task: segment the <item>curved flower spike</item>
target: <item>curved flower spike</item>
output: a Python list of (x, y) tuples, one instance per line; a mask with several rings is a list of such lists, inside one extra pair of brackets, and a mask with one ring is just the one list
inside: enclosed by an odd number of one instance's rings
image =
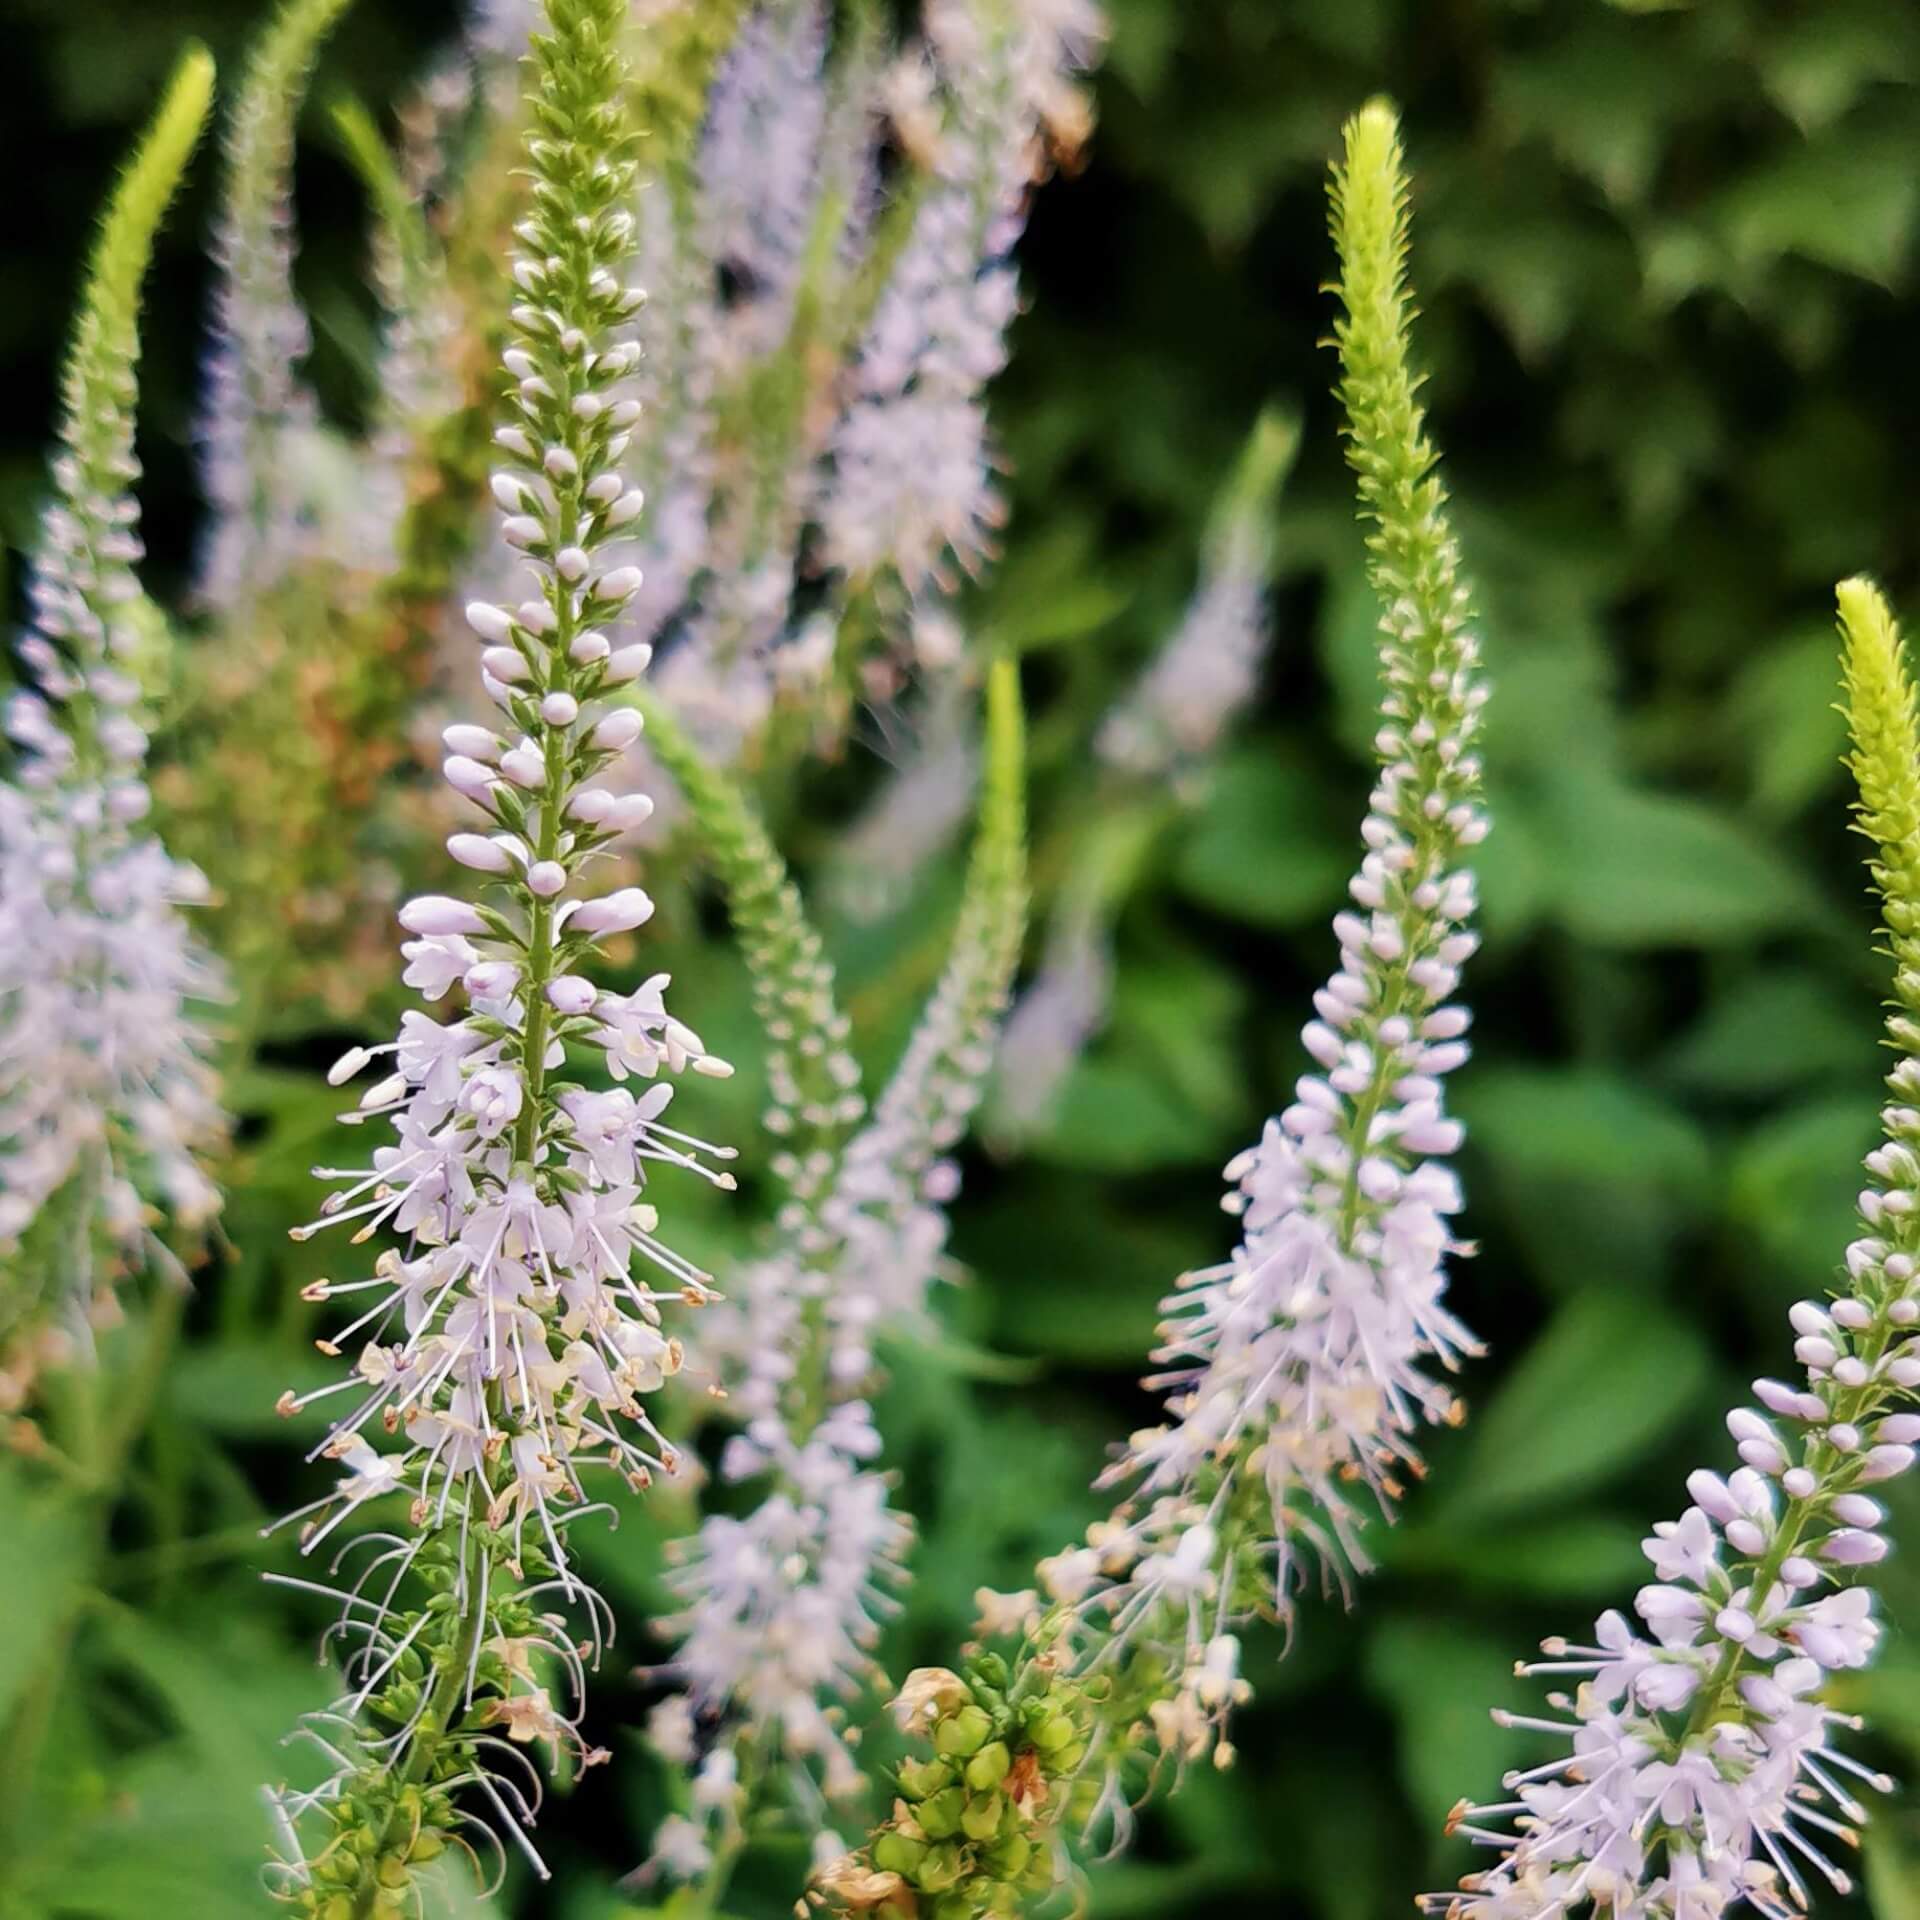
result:
[(220, 1205), (203, 1163), (225, 1130), (190, 1003), (219, 997), (219, 973), (190, 936), (180, 908), (204, 897), (204, 881), (147, 834), (142, 671), (155, 617), (141, 594), (134, 424), (140, 292), (156, 232), (198, 139), (211, 99), (213, 64), (198, 48), (187, 55), (110, 205), (91, 259), (62, 381), (63, 413), (31, 585), (32, 626), (19, 644), (28, 684), (6, 703), (6, 729), (20, 750), (19, 790), (0, 788), (0, 1345), (56, 1312), (83, 1336), (92, 1295), (114, 1267), (136, 1265), (159, 1248), (150, 1231), (159, 1212), (191, 1234), (206, 1225)]
[[(656, 1743), (680, 1758), (696, 1713), (720, 1718), (728, 1736), (713, 1743), (692, 1797), (703, 1821), (680, 1820), (656, 1839), (655, 1862), (684, 1878), (715, 1866), (710, 1829), (736, 1830), (759, 1796), (780, 1789), (815, 1827), (826, 1817), (821, 1795), (842, 1800), (863, 1784), (843, 1722), (844, 1702), (872, 1677), (881, 1621), (896, 1609), (911, 1530), (876, 1463), (884, 1448), (868, 1400), (878, 1337), (919, 1317), (942, 1256), (955, 1172), (941, 1157), (958, 1141), (977, 1101), (1024, 930), (1024, 738), (1015, 664), (1004, 659), (990, 673), (987, 697), (986, 797), (951, 957), (871, 1121), (836, 1154), (820, 1151), (821, 1177), (785, 1209), (777, 1248), (737, 1276), (734, 1300), (716, 1312), (706, 1352), (722, 1354), (731, 1404), (744, 1423), (721, 1455), (723, 1477), (762, 1482), (760, 1502), (742, 1515), (709, 1514), (673, 1578), (687, 1608), (669, 1625), (681, 1641), (669, 1669), (687, 1689), (656, 1718)], [(807, 1058), (809, 1033), (778, 1034)]]
[(1851, 767), (1859, 790), (1853, 827), (1865, 837), (1895, 984), (1886, 1030), (1897, 1058), (1881, 1117), (1885, 1141), (1867, 1157), (1858, 1236), (1846, 1250), (1843, 1285), (1790, 1311), (1799, 1380), (1755, 1380), (1755, 1402), (1726, 1417), (1741, 1466), (1726, 1478), (1703, 1468), (1685, 1482), (1691, 1505), (1642, 1543), (1656, 1578), (1633, 1599), (1638, 1629), (1618, 1610), (1602, 1615), (1589, 1646), (1554, 1638), (1522, 1673), (1577, 1681), (1575, 1692), (1552, 1695), (1553, 1719), (1496, 1711), (1498, 1723), (1548, 1734), (1571, 1750), (1505, 1779), (1502, 1802), (1455, 1809), (1454, 1829), (1500, 1853), (1499, 1863), (1423, 1900), (1427, 1912), (1454, 1920), (1551, 1920), (1585, 1911), (1667, 1920), (1723, 1915), (1744, 1902), (1769, 1920), (1800, 1920), (1817, 1880), (1844, 1894), (1853, 1882), (1838, 1850), (1855, 1844), (1862, 1786), (1886, 1792), (1892, 1784), (1836, 1747), (1835, 1734), (1857, 1724), (1821, 1703), (1828, 1675), (1867, 1666), (1881, 1636), (1867, 1571), (1888, 1552), (1879, 1488), (1914, 1465), (1920, 1416), (1905, 1410), (1920, 1381), (1920, 1047), (1920, 718), (1898, 631), (1876, 588), (1859, 578), (1838, 587)]
[(826, 1870), (814, 1889), (822, 1904), (904, 1920), (930, 1895), (944, 1920), (1010, 1912), (1055, 1883), (1065, 1834), (1125, 1843), (1140, 1762), (1176, 1771), (1203, 1759), (1231, 1763), (1224, 1725), (1251, 1689), (1239, 1671), (1238, 1629), (1256, 1616), (1290, 1618), (1308, 1565), (1339, 1586), (1367, 1567), (1363, 1527), (1420, 1467), (1415, 1441), (1423, 1422), (1457, 1417), (1453, 1393), (1427, 1370), (1475, 1349), (1443, 1303), (1460, 1190), (1446, 1162), (1462, 1136), (1442, 1106), (1442, 1078), (1465, 1060), (1466, 1013), (1451, 1000), (1473, 947), (1473, 880), (1460, 861), (1486, 832), (1474, 743), (1485, 698), (1455, 547), (1409, 364), (1404, 181), (1394, 114), (1378, 102), (1350, 120), (1332, 197), (1345, 315), (1336, 323), (1349, 435), (1381, 617), (1382, 725), (1353, 908), (1335, 919), (1341, 958), (1302, 1037), (1319, 1070), (1299, 1080), (1296, 1099), (1227, 1170), (1243, 1239), (1228, 1263), (1190, 1276), (1169, 1304), (1151, 1387), (1164, 1395), (1165, 1419), (1132, 1436), (1101, 1483), (1131, 1489), (1112, 1515), (1038, 1569), (1047, 1596), (982, 1594), (982, 1635), (1017, 1635), (1013, 1656), (974, 1652), (932, 1717), (932, 1757), (901, 1770), (902, 1799), (862, 1852)]

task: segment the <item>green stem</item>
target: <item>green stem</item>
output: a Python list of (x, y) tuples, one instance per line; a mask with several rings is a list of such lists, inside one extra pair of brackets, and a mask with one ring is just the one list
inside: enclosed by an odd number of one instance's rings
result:
[(25, 1857), (23, 1826), (28, 1797), (37, 1780), (40, 1759), (67, 1674), (81, 1620), (92, 1601), (110, 1545), (112, 1516), (124, 1469), (152, 1411), (184, 1316), (185, 1290), (165, 1284), (157, 1292), (147, 1326), (145, 1344), (114, 1417), (100, 1417), (102, 1377), (97, 1368), (75, 1377), (84, 1446), (76, 1452), (81, 1498), (93, 1507), (91, 1545), (84, 1558), (87, 1576), (53, 1626), (10, 1725), (0, 1775), (0, 1865)]
[(373, 1920), (382, 1889), (374, 1868), (399, 1845), (410, 1819), (407, 1803), (410, 1791), (428, 1785), (446, 1737), (460, 1709), (460, 1696), (488, 1617), (486, 1606), (479, 1604), (479, 1577), (487, 1551), (470, 1511), (465, 1553), (461, 1564), (461, 1585), (468, 1604), (434, 1680), (428, 1703), (415, 1731), (382, 1830), (354, 1897), (353, 1920)]

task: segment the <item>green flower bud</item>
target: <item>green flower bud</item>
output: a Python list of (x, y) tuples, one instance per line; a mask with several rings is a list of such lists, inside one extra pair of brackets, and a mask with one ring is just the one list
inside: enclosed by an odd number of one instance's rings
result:
[(963, 1758), (973, 1755), (987, 1742), (993, 1731), (991, 1719), (979, 1706), (970, 1704), (937, 1723), (934, 1732), (934, 1745), (938, 1753), (947, 1758)]
[(964, 1772), (966, 1784), (977, 1791), (986, 1792), (998, 1787), (1011, 1769), (1011, 1754), (1003, 1741), (994, 1741), (984, 1747), (967, 1762)]
[(973, 1920), (975, 1905), (971, 1890), (956, 1889), (940, 1896), (930, 1904), (927, 1910), (928, 1920)]
[(1085, 1759), (1087, 1751), (1087, 1742), (1077, 1739), (1070, 1744), (1043, 1758), (1043, 1768), (1051, 1777), (1060, 1777), (1073, 1773)]
[(961, 1848), (956, 1842), (948, 1841), (929, 1849), (912, 1878), (912, 1884), (921, 1891), (930, 1894), (943, 1893), (959, 1885), (965, 1874), (965, 1857)]
[(1051, 1888), (1055, 1881), (1055, 1863), (1051, 1854), (1043, 1849), (1035, 1849), (1018, 1881), (1019, 1887), (1028, 1892), (1043, 1892)]
[(416, 1837), (409, 1851), (409, 1860), (416, 1864), (424, 1864), (437, 1858), (445, 1849), (445, 1841), (442, 1835), (429, 1829), (423, 1829)]
[(927, 1852), (927, 1842), (911, 1838), (897, 1830), (889, 1828), (882, 1831), (875, 1837), (871, 1850), (874, 1866), (883, 1871), (898, 1873), (904, 1878), (911, 1878)]
[(1016, 1827), (997, 1841), (983, 1856), (984, 1863), (999, 1879), (1016, 1882), (1028, 1865), (1033, 1851), (1033, 1844), (1027, 1835)]
[(961, 1817), (961, 1827), (967, 1837), (976, 1841), (991, 1840), (998, 1831), (1009, 1803), (1004, 1796), (997, 1793), (989, 1793), (976, 1796), (967, 1802)]
[(1044, 1755), (1056, 1754), (1077, 1739), (1077, 1730), (1072, 1720), (1065, 1714), (1055, 1711), (1040, 1718), (1030, 1728), (1030, 1737), (1034, 1745)]
[(997, 1653), (989, 1652), (979, 1657), (973, 1664), (973, 1672), (990, 1687), (1004, 1690), (1010, 1674), (1005, 1659)]
[(958, 1833), (966, 1799), (963, 1788), (955, 1786), (929, 1797), (915, 1809), (914, 1818), (926, 1835), (934, 1841), (948, 1840)]
[(954, 1769), (939, 1760), (907, 1760), (898, 1768), (896, 1777), (902, 1796), (911, 1801), (921, 1801), (954, 1783)]

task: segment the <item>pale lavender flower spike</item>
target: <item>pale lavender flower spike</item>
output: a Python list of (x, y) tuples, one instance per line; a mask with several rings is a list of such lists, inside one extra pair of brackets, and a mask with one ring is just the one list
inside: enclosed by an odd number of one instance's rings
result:
[[(15, 787), (0, 787), (0, 1345), (45, 1305), (83, 1337), (94, 1295), (113, 1273), (95, 1271), (97, 1256), (134, 1270), (155, 1256), (178, 1277), (178, 1264), (153, 1232), (156, 1207), (191, 1235), (209, 1224), (221, 1201), (202, 1164), (225, 1130), (193, 1003), (219, 999), (223, 980), (179, 910), (207, 897), (199, 870), (172, 858), (147, 826), (143, 668), (166, 637), (162, 615), (143, 597), (135, 445), (138, 286), (155, 226), (204, 115), (212, 68), (201, 55), (185, 61), (147, 149), (135, 160), (105, 221), (63, 379), (62, 418), (30, 584), (31, 626), (17, 645), (26, 683), (5, 702), (4, 728), (18, 751)], [(73, 1203), (24, 1274), (10, 1270), (22, 1241), (64, 1195)]]
[(217, 269), (198, 434), (210, 516), (197, 585), (203, 606), (230, 612), (264, 589), (313, 546), (316, 487), (324, 491), (326, 462), (316, 402), (300, 371), (312, 345), (309, 322), (295, 295), (292, 190), (294, 124), (319, 43), (344, 9), (348, 0), (289, 0), (266, 30), (252, 55), (226, 137), (227, 177), (212, 247)]

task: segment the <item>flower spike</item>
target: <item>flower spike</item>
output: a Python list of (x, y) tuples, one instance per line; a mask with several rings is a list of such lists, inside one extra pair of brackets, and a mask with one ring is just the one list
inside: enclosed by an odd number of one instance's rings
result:
[(1880, 1636), (1868, 1571), (1888, 1552), (1879, 1489), (1914, 1466), (1920, 1415), (1907, 1411), (1920, 1379), (1920, 973), (1920, 720), (1897, 626), (1872, 583), (1852, 578), (1837, 588), (1856, 830), (1865, 836), (1895, 983), (1886, 1026), (1894, 1053), (1881, 1145), (1868, 1155), (1857, 1236), (1828, 1299), (1800, 1301), (1789, 1314), (1802, 1381), (1762, 1379), (1726, 1423), (1741, 1465), (1727, 1476), (1702, 1468), (1685, 1481), (1691, 1504), (1642, 1543), (1656, 1578), (1634, 1597), (1638, 1628), (1617, 1609), (1600, 1616), (1590, 1646), (1555, 1638), (1525, 1673), (1579, 1680), (1551, 1722), (1496, 1711), (1497, 1723), (1550, 1731), (1572, 1751), (1507, 1782), (1507, 1800), (1455, 1809), (1453, 1828), (1500, 1853), (1499, 1863), (1423, 1900), (1427, 1912), (1453, 1920), (1548, 1920), (1600, 1909), (1667, 1920), (1726, 1914), (1743, 1902), (1767, 1920), (1800, 1920), (1818, 1882), (1845, 1894), (1853, 1878), (1836, 1856), (1866, 1815), (1859, 1791), (1891, 1787), (1832, 1743), (1853, 1723), (1821, 1702), (1828, 1675), (1869, 1665)]
[[(945, 1212), (958, 1175), (941, 1157), (958, 1141), (977, 1101), (1024, 931), (1024, 736), (1015, 663), (1003, 659), (989, 671), (985, 799), (953, 950), (941, 980), (869, 1122), (838, 1154), (816, 1152), (823, 1169), (783, 1210), (776, 1249), (736, 1277), (733, 1300), (715, 1312), (705, 1352), (722, 1356), (732, 1405), (744, 1424), (721, 1454), (723, 1477), (764, 1483), (759, 1504), (743, 1515), (709, 1514), (673, 1576), (687, 1607), (670, 1625), (681, 1641), (670, 1671), (686, 1689), (655, 1713), (654, 1743), (669, 1759), (690, 1759), (697, 1715), (721, 1722), (690, 1796), (700, 1820), (678, 1814), (657, 1836), (651, 1865), (685, 1878), (713, 1868), (716, 1838), (735, 1834), (758, 1807), (749, 1794), (781, 1790), (812, 1826), (863, 1783), (841, 1723), (845, 1701), (872, 1677), (880, 1621), (897, 1609), (911, 1524), (891, 1506), (887, 1476), (874, 1466), (884, 1447), (868, 1401), (880, 1335), (918, 1320), (945, 1248)], [(809, 1035), (776, 1035), (805, 1059)], [(818, 968), (810, 963), (800, 983), (819, 988)]]
[[(479, 1819), (544, 1872), (528, 1835), (541, 1789), (521, 1750), (539, 1744), (582, 1765), (604, 1757), (581, 1733), (584, 1684), (612, 1622), (575, 1567), (570, 1530), (611, 1483), (639, 1491), (681, 1462), (645, 1407), (684, 1359), (662, 1311), (712, 1299), (710, 1279), (663, 1239), (647, 1184), (662, 1165), (731, 1187), (722, 1152), (666, 1123), (674, 1075), (729, 1072), (664, 1005), (665, 975), (618, 994), (595, 980), (600, 942), (644, 926), (653, 904), (638, 886), (591, 892), (594, 863), (651, 803), (595, 783), (641, 731), (626, 691), (648, 662), (645, 646), (614, 649), (606, 634), (640, 584), (625, 554), (642, 501), (619, 471), (638, 408), (624, 389), (633, 368), (633, 145), (621, 51), (627, 0), (551, 0), (529, 64), (529, 211), (518, 226), (495, 495), (525, 598), (467, 608), (495, 721), (448, 729), (447, 781), (481, 816), (448, 850), (475, 877), (470, 896), (421, 895), (400, 910), (407, 981), (431, 1007), (458, 990), (466, 1011), (450, 1021), (414, 1009), (387, 1046), (351, 1050), (331, 1077), (344, 1085), (380, 1054), (382, 1072), (347, 1120), (392, 1126), (365, 1166), (322, 1170), (337, 1187), (298, 1238), (348, 1226), (352, 1245), (391, 1232), (367, 1280), (317, 1283), (311, 1297), (348, 1296), (356, 1317), (321, 1350), (358, 1349), (349, 1379), (281, 1407), (350, 1396), (315, 1452), (334, 1468), (334, 1488), (294, 1515), (303, 1556), (343, 1537), (334, 1568), (364, 1543), (375, 1549), (338, 1593), (347, 1693), (304, 1731), (334, 1769), (314, 1790), (279, 1789), (274, 1890), (303, 1912), (372, 1914), (395, 1908), (414, 1871)], [(407, 1531), (347, 1534), (368, 1504), (393, 1493), (406, 1501)], [(599, 1056), (613, 1087), (597, 1091), (567, 1073), (575, 1052)]]
[(292, 172), (296, 118), (321, 44), (351, 0), (286, 0), (251, 54), (226, 135), (226, 183), (215, 243), (219, 272), (210, 326), (212, 340), (200, 426), (203, 480), (213, 513), (201, 561), (199, 596), (208, 608), (225, 612), (242, 606), (281, 573), (303, 543), (301, 480), (318, 419), (315, 401), (298, 373), (311, 347), (310, 328), (293, 289)]
[(189, 1234), (207, 1225), (220, 1205), (203, 1163), (225, 1130), (190, 1003), (219, 997), (219, 973), (191, 937), (179, 908), (205, 897), (205, 882), (139, 826), (147, 812), (142, 667), (157, 616), (141, 595), (134, 445), (139, 299), (156, 232), (196, 144), (210, 104), (213, 63), (200, 48), (188, 53), (109, 207), (92, 255), (62, 381), (63, 413), (31, 585), (32, 625), (18, 646), (28, 684), (6, 703), (6, 729), (20, 750), (19, 789), (0, 788), (0, 1344), (9, 1344), (50, 1310), (83, 1336), (94, 1293), (113, 1273), (165, 1252), (150, 1230), (158, 1209)]
[(1251, 1689), (1240, 1671), (1239, 1628), (1258, 1616), (1290, 1618), (1308, 1564), (1341, 1588), (1367, 1567), (1364, 1526), (1420, 1467), (1414, 1441), (1423, 1422), (1458, 1417), (1453, 1393), (1428, 1372), (1476, 1349), (1443, 1303), (1460, 1189), (1446, 1162), (1462, 1136), (1442, 1106), (1442, 1077), (1464, 1061), (1467, 1014), (1451, 1000), (1475, 941), (1473, 880), (1460, 861), (1486, 832), (1474, 743), (1485, 698), (1458, 560), (1409, 365), (1404, 181), (1393, 113), (1377, 103), (1350, 121), (1332, 193), (1344, 315), (1337, 324), (1350, 445), (1381, 616), (1382, 725), (1353, 908), (1335, 919), (1341, 958), (1302, 1037), (1319, 1070), (1299, 1080), (1296, 1099), (1227, 1170), (1242, 1241), (1227, 1263), (1190, 1276), (1169, 1303), (1149, 1387), (1162, 1395), (1166, 1419), (1133, 1435), (1100, 1483), (1128, 1491), (1085, 1541), (1040, 1563), (1040, 1593), (980, 1594), (982, 1638), (1012, 1637), (1013, 1655), (974, 1650), (961, 1671), (923, 1669), (900, 1695), (903, 1722), (931, 1737), (933, 1757), (901, 1769), (901, 1799), (865, 1849), (827, 1867), (814, 1887), (821, 1904), (903, 1920), (926, 1895), (958, 1920), (1008, 1912), (1057, 1883), (1064, 1836), (1125, 1843), (1140, 1771), (1232, 1762), (1225, 1722)]

